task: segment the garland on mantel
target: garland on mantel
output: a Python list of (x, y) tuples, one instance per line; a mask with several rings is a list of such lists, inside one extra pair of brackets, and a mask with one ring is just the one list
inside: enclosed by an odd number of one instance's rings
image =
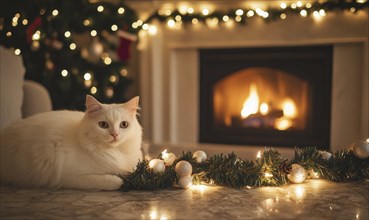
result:
[(362, 181), (369, 180), (369, 145), (368, 140), (354, 143), (347, 149), (338, 151), (333, 154), (325, 151), (321, 151), (314, 147), (296, 148), (294, 158), (290, 160), (283, 158), (277, 150), (273, 149), (267, 149), (262, 153), (259, 152), (256, 161), (251, 161), (242, 159), (234, 153), (226, 154), (216, 154), (207, 159), (204, 151), (197, 151), (193, 153), (188, 151), (181, 154), (178, 158), (172, 153), (168, 153), (164, 151), (157, 158), (150, 161), (146, 160), (140, 161), (137, 165), (135, 171), (121, 177), (124, 182), (120, 190), (122, 191), (139, 190), (156, 190), (170, 188), (176, 186), (182, 188), (187, 188), (194, 184), (213, 184), (238, 188), (246, 187), (279, 186), (291, 183), (300, 183), (304, 182), (306, 178), (325, 178), (331, 181), (339, 182), (358, 181)]
[(312, 16), (318, 19), (325, 16), (328, 12), (332, 12), (338, 10), (344, 11), (345, 10), (355, 13), (368, 7), (369, 3), (368, 0), (327, 0), (329, 1), (321, 2), (317, 1), (312, 3), (302, 1), (298, 1), (291, 3), (281, 3), (279, 8), (272, 7), (268, 7), (264, 10), (260, 8), (243, 8), (231, 9), (226, 12), (217, 10), (211, 11), (206, 8), (202, 8), (201, 11), (195, 11), (194, 8), (185, 6), (174, 10), (166, 9), (160, 9), (151, 14), (144, 22), (138, 21), (132, 24), (133, 29), (134, 28), (146, 30), (157, 29), (155, 28), (150, 28), (153, 20), (158, 20), (159, 22), (166, 23), (171, 28), (176, 28), (183, 24), (191, 24), (195, 25), (202, 22), (210, 26), (215, 26), (223, 24), (226, 25), (231, 23), (229, 22), (235, 22), (239, 24), (246, 24), (251, 19), (255, 17), (261, 17), (265, 22), (288, 19), (289, 15), (300, 15), (303, 17), (307, 17)]

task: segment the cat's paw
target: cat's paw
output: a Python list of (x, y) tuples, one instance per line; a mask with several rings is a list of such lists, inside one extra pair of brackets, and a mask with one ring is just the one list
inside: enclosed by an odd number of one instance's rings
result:
[(107, 184), (105, 188), (103, 189), (106, 190), (117, 190), (122, 186), (123, 182), (123, 181), (120, 177), (113, 175), (109, 175), (108, 178)]

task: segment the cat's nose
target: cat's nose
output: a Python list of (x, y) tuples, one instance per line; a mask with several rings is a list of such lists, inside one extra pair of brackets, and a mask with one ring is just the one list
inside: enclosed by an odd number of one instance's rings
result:
[(114, 133), (109, 135), (113, 136), (114, 140), (118, 135), (119, 134)]

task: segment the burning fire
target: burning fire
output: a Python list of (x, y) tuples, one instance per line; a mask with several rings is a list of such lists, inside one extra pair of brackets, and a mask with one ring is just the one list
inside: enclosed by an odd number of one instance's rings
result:
[(281, 109), (270, 109), (267, 103), (263, 102), (259, 105), (259, 101), (260, 102), (258, 93), (257, 88), (255, 84), (250, 85), (249, 95), (243, 104), (243, 107), (240, 114), (242, 119), (247, 119), (250, 115), (259, 113), (263, 116), (268, 117), (268, 115), (271, 111), (276, 110), (283, 113), (283, 115), (275, 119), (274, 124), (274, 128), (281, 130), (286, 130), (293, 125), (293, 120), (297, 115), (297, 108), (295, 102), (291, 98), (287, 98), (283, 101), (281, 105)]
[(244, 119), (248, 117), (249, 115), (257, 113), (259, 108), (259, 99), (256, 86), (255, 84), (251, 84), (250, 87), (250, 94), (248, 98), (245, 101), (243, 105), (243, 107), (241, 111), (241, 117)]

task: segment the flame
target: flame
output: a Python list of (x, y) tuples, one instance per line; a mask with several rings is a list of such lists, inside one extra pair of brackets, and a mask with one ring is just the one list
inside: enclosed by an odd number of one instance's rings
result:
[(292, 121), (289, 119), (285, 117), (283, 117), (278, 119), (277, 119), (275, 123), (275, 128), (279, 130), (287, 130), (288, 128), (292, 126)]
[(259, 104), (259, 99), (256, 86), (255, 84), (251, 84), (250, 87), (250, 92), (248, 97), (245, 101), (243, 105), (243, 107), (241, 111), (241, 116), (243, 119), (247, 117), (252, 114), (254, 114), (258, 112)]
[(285, 100), (282, 105), (283, 107), (283, 115), (288, 118), (295, 118), (297, 114), (296, 105), (292, 99), (289, 98)]
[(267, 103), (262, 103), (260, 106), (260, 113), (263, 115), (267, 115), (269, 111), (269, 107)]

